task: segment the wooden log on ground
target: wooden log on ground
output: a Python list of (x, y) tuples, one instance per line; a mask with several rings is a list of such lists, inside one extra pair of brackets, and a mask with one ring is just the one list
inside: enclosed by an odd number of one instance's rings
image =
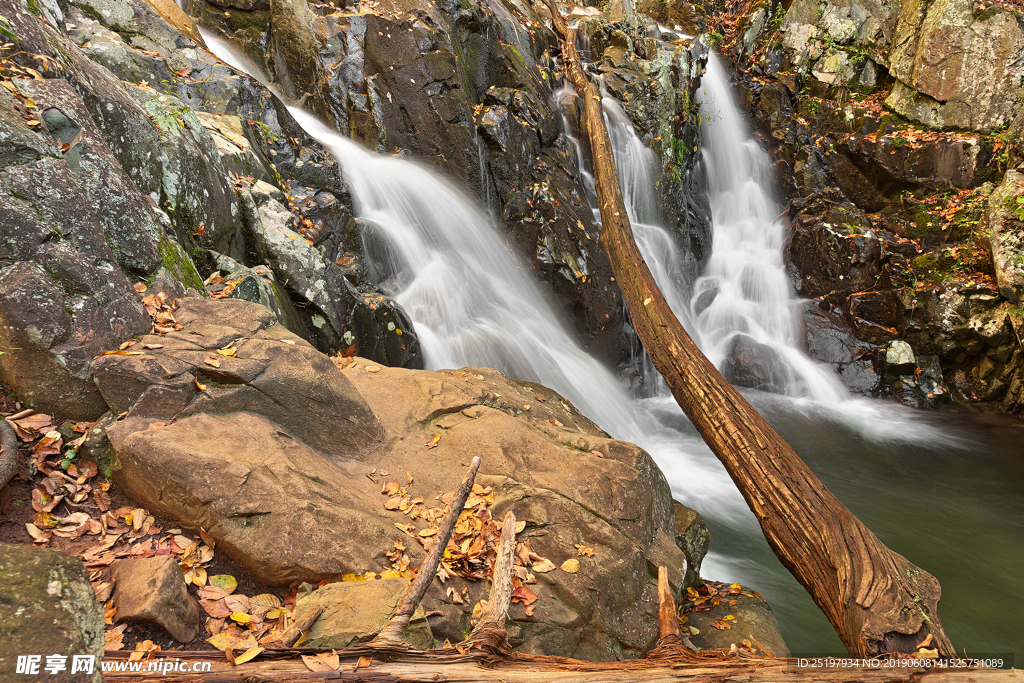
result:
[(513, 511), (508, 511), (503, 519), (502, 532), (492, 573), (492, 585), (488, 600), (488, 605), (470, 635), (457, 649), (462, 650), (480, 648), (500, 657), (507, 657), (512, 651), (507, 639), (507, 632), (505, 624), (511, 600), (515, 544), (515, 531), (516, 519)]
[[(530, 657), (514, 655), (510, 660), (485, 667), (467, 661), (453, 661), (451, 656), (423, 658), (430, 653), (398, 653), (386, 662), (374, 660), (368, 668), (355, 669), (356, 659), (344, 656), (338, 671), (312, 674), (298, 657), (273, 661), (255, 660), (239, 666), (228, 663), (220, 652), (175, 652), (165, 651), (153, 663), (158, 666), (162, 657), (168, 662), (178, 661), (176, 670), (169, 670), (158, 678), (164, 683), (305, 683), (311, 680), (335, 680), (356, 683), (434, 683), (441, 680), (450, 683), (678, 683), (734, 683), (738, 681), (757, 681), (765, 683), (968, 683), (1024, 683), (1024, 672), (1019, 670), (973, 669), (967, 670), (892, 666), (884, 667), (799, 667), (796, 660), (731, 658), (698, 662), (676, 663), (643, 659), (604, 663), (592, 663), (555, 657)], [(106, 653), (105, 681), (134, 682), (152, 681), (154, 674), (146, 670), (147, 662), (143, 661), (137, 671), (115, 670), (114, 666), (119, 663), (127, 669), (129, 652)]]
[(637, 247), (622, 196), (598, 89), (587, 79), (575, 46), (575, 32), (567, 27), (552, 0), (547, 0), (568, 75), (583, 101), (583, 120), (591, 149), (602, 227), (599, 241), (607, 253), (637, 333), (654, 364), (668, 384), (676, 400), (728, 472), (758, 520), (771, 549), (810, 594), (836, 630), (851, 655), (863, 657), (884, 653), (914, 652), (929, 634), (940, 654), (952, 656), (955, 652), (941, 625), (937, 608), (940, 592), (938, 580), (888, 548), (835, 497), (799, 457), (704, 356), (672, 312)]
[(437, 543), (402, 598), (395, 612), (383, 630), (368, 644), (372, 647), (381, 647), (402, 649), (408, 647), (403, 639), (403, 635), (410, 622), (411, 618), (429, 585), (434, 578), (446, 547), (472, 488), (481, 461), (479, 457), (474, 457), (469, 470), (462, 480), (438, 533), (434, 537)]

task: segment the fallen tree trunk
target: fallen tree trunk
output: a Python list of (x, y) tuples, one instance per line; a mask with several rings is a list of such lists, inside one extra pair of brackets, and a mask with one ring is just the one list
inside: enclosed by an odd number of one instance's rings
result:
[(889, 549), (834, 496), (799, 457), (704, 356), (672, 312), (636, 246), (622, 195), (597, 87), (586, 78), (575, 45), (575, 31), (568, 29), (552, 0), (547, 0), (568, 75), (584, 104), (583, 122), (589, 139), (602, 226), (600, 245), (606, 250), (638, 336), (684, 412), (725, 467), (758, 520), (771, 549), (810, 594), (836, 630), (850, 654), (861, 657), (894, 652), (913, 652), (931, 635), (931, 647), (948, 656), (955, 653), (942, 628), (937, 610), (941, 587), (936, 579)]
[[(236, 667), (226, 661), (220, 652), (190, 652), (174, 652), (173, 668), (160, 668), (165, 662), (153, 660), (161, 681), (167, 683), (306, 683), (311, 680), (338, 680), (356, 683), (411, 683), (445, 681), (452, 683), (647, 683), (725, 683), (754, 680), (765, 683), (959, 683), (968, 680), (977, 683), (1024, 683), (1024, 674), (1021, 670), (933, 668), (894, 666), (823, 667), (799, 666), (796, 660), (730, 658), (716, 661), (675, 663), (667, 661), (633, 660), (603, 663), (591, 663), (556, 657), (532, 657), (513, 654), (510, 660), (490, 663), (485, 668), (472, 661), (455, 661), (453, 656), (411, 652), (395, 653), (385, 662), (374, 659), (369, 667), (356, 669), (357, 659), (343, 655), (338, 671), (311, 673), (298, 657), (269, 661), (257, 660)], [(116, 670), (116, 664), (123, 663), (126, 670), (129, 651), (105, 654), (104, 681), (154, 681), (154, 672), (146, 672), (147, 662), (143, 661), (139, 671)]]

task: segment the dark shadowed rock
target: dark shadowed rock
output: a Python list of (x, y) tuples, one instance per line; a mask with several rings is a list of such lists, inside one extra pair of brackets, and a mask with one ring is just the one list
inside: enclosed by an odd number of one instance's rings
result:
[(673, 500), (673, 506), (675, 517), (675, 543), (684, 554), (687, 560), (684, 587), (696, 587), (699, 581), (701, 564), (710, 546), (710, 534), (703, 516), (695, 510)]
[(785, 393), (788, 382), (787, 367), (779, 357), (777, 352), (770, 347), (757, 342), (747, 335), (739, 334), (733, 338), (722, 367), (722, 373), (730, 383), (738, 386), (778, 393)]
[[(0, 613), (0, 670), (4, 671), (6, 680), (29, 677), (15, 675), (18, 656), (39, 655), (37, 677), (62, 683), (100, 683), (102, 679), (100, 664), (104, 650), (104, 626), (103, 607), (97, 600), (89, 582), (88, 573), (81, 561), (58, 551), (27, 546), (0, 543), (0, 573), (5, 579), (0, 585), (0, 603), (5, 607)], [(65, 670), (57, 672), (46, 672), (46, 656), (54, 653), (66, 655)], [(73, 674), (74, 654), (92, 658), (91, 675), (80, 672)]]
[[(774, 615), (769, 605), (761, 597), (740, 595), (734, 597), (737, 604), (730, 606), (728, 600), (722, 599), (719, 605), (713, 606), (707, 611), (694, 611), (687, 614), (688, 620), (684, 627), (690, 627), (691, 639), (695, 646), (705, 649), (722, 648), (729, 649), (733, 644), (742, 645), (743, 640), (749, 640), (757, 652), (776, 657), (788, 657), (790, 653), (781, 635)], [(716, 622), (726, 627), (720, 629), (711, 625)], [(742, 592), (750, 593), (750, 589), (743, 587)], [(723, 621), (723, 618), (731, 615), (733, 619)], [(698, 633), (693, 633), (693, 629), (697, 629)]]

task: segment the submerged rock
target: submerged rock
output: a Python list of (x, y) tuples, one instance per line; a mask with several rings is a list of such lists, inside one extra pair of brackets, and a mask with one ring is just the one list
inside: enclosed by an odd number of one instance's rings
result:
[(729, 382), (738, 386), (778, 393), (785, 393), (788, 385), (788, 367), (773, 348), (757, 342), (747, 335), (739, 334), (732, 339), (722, 367), (722, 373)]

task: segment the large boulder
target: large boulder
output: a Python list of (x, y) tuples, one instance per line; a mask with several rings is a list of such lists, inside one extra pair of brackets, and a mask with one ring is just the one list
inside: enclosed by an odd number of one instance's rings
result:
[[(329, 583), (309, 593), (299, 595), (296, 604), (295, 619), (301, 619), (308, 610), (318, 606), (325, 610), (310, 627), (303, 645), (310, 647), (348, 647), (369, 641), (381, 631), (391, 617), (411, 582), (409, 578), (398, 577), (378, 580)], [(402, 637), (412, 647), (423, 650), (434, 647), (432, 634), (423, 608), (420, 604), (413, 614), (409, 625)]]
[(969, 128), (987, 132), (998, 126), (1009, 124), (1022, 100), (1020, 85), (1024, 70), (1020, 55), (1024, 49), (1024, 26), (1018, 14), (996, 7), (988, 8), (968, 0), (943, 0), (929, 4), (918, 0), (904, 0), (900, 5), (899, 20), (894, 33), (887, 67), (898, 82), (885, 103), (900, 114), (935, 127)]
[[(526, 526), (519, 538), (557, 566), (578, 556), (579, 572), (536, 572), (536, 605), (513, 604), (511, 615), (518, 628), (514, 640), (521, 650), (604, 660), (640, 655), (657, 640), (657, 565), (666, 565), (675, 589), (682, 587), (687, 558), (677, 544), (672, 500), (667, 483), (648, 454), (633, 444), (613, 440), (556, 394), (538, 385), (511, 380), (492, 369), (433, 372), (380, 367), (358, 357), (342, 371), (307, 343), (284, 329), (265, 308), (245, 301), (184, 299), (175, 315), (183, 330), (140, 339), (141, 355), (107, 355), (93, 363), (96, 382), (114, 413), (128, 413), (105, 428), (117, 457), (114, 480), (136, 503), (189, 529), (204, 528), (225, 552), (265, 584), (292, 585), (387, 569), (396, 539), (405, 539), (407, 561), (414, 567), (423, 561), (424, 550), (395, 526), (420, 524), (400, 510), (386, 510), (380, 488), (392, 477), (433, 506), (436, 495), (454, 490), (474, 454), (484, 460), (476, 482), (494, 492), (490, 515), (499, 520), (510, 509)], [(435, 638), (462, 639), (472, 606), (488, 594), (486, 581), (448, 580), (460, 597), (457, 604), (439, 581), (431, 585), (423, 607), (443, 612), (431, 625)]]
[[(100, 683), (102, 679), (100, 663), (104, 650), (104, 622), (103, 609), (90, 585), (88, 572), (80, 560), (54, 550), (0, 543), (0, 571), (4, 578), (0, 591), (0, 667), (8, 680), (28, 679), (28, 674), (63, 683)], [(14, 675), (21, 657), (27, 668), (23, 677)], [(51, 663), (57, 668), (46, 670), (54, 653), (60, 656)]]

